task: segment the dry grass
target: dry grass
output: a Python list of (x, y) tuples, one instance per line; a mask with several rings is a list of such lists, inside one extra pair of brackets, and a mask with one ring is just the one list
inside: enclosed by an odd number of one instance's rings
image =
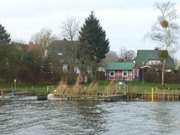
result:
[(56, 96), (65, 97), (63, 96), (72, 97), (88, 96), (92, 97), (101, 96), (99, 95), (104, 96), (108, 96), (117, 95), (116, 84), (116, 82), (114, 81), (109, 82), (109, 84), (103, 86), (103, 90), (99, 90), (99, 88), (101, 88), (96, 81), (94, 81), (88, 85), (81, 85), (80, 81), (80, 77), (78, 77), (75, 84), (72, 86), (68, 86), (66, 82), (64, 81), (60, 81), (59, 85), (57, 86), (56, 90), (53, 91), (53, 94)]
[(116, 93), (116, 88), (115, 81), (111, 81), (108, 85), (107, 88), (106, 86), (104, 92), (103, 90), (103, 95), (108, 96), (115, 95)]
[(80, 76), (78, 76), (78, 77), (75, 84), (72, 88), (71, 91), (69, 88), (70, 94), (69, 92), (70, 96), (80, 96), (81, 88), (80, 80)]
[(62, 80), (61, 80), (58, 85), (57, 87), (53, 92), (54, 95), (57, 96), (64, 96), (66, 91), (67, 91), (67, 87), (68, 87), (66, 82)]
[(86, 93), (87, 96), (96, 96), (97, 94), (97, 84), (95, 80), (94, 82), (93, 82), (89, 85), (87, 90)]

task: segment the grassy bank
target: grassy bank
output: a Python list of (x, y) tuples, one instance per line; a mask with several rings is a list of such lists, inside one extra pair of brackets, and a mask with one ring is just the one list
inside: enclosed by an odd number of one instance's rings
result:
[[(44, 94), (42, 95), (49, 93), (54, 89), (55, 89), (55, 85), (41, 84), (37, 84), (25, 83), (21, 83), (17, 82), (16, 85), (16, 92), (28, 92), (33, 94), (34, 95), (40, 95)], [(1, 81), (0, 82), (0, 91), (2, 90), (5, 92), (3, 93), (8, 93), (12, 92), (15, 88), (15, 84), (12, 82), (13, 83), (9, 83)]]
[[(180, 84), (166, 84), (163, 88), (160, 84), (156, 83), (150, 83), (137, 81), (133, 81), (131, 82), (125, 82), (128, 88), (128, 91), (137, 92), (137, 93), (146, 92), (150, 92), (152, 89), (153, 88), (157, 91), (163, 91), (161, 90), (171, 91), (173, 90), (180, 91)], [(56, 88), (56, 85), (38, 84), (22, 83), (18, 83), (17, 81), (16, 86), (16, 92), (29, 92), (35, 95), (44, 95), (48, 93), (49, 93)], [(1, 81), (0, 82), (0, 90), (2, 90), (5, 92), (10, 92), (15, 88), (14, 83), (9, 83)], [(108, 85), (109, 85), (110, 81), (97, 81), (97, 92), (101, 92), (100, 93), (107, 89)], [(118, 81), (117, 81), (113, 84), (117, 85), (114, 87), (118, 88)], [(87, 87), (90, 85), (88, 84), (84, 85), (81, 86), (85, 87)]]
[(180, 92), (180, 84), (165, 84), (164, 88), (163, 86), (162, 88), (161, 84), (157, 83), (150, 83), (138, 81), (132, 81), (134, 82), (129, 82), (127, 83), (128, 87), (129, 90), (134, 91), (140, 92), (147, 91), (151, 91), (152, 89), (152, 88), (160, 91), (163, 90), (171, 91), (172, 90), (179, 90)]

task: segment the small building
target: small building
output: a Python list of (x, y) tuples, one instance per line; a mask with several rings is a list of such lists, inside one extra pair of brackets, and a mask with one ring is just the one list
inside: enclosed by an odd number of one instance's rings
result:
[(134, 75), (135, 71), (134, 68), (135, 64), (132, 62), (115, 62), (107, 64), (106, 64), (103, 66), (105, 71), (105, 76), (106, 80), (121, 80), (130, 81), (134, 79), (135, 77), (135, 73)]

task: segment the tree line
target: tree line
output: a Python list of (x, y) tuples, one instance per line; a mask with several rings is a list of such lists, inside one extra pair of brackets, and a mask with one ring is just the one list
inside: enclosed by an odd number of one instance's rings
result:
[[(76, 47), (72, 46), (68, 46), (65, 52), (58, 53), (66, 57), (63, 53), (67, 53), (66, 59), (70, 69), (68, 73), (64, 73), (60, 67), (62, 66), (62, 62), (60, 62), (60, 56), (49, 55), (48, 51), (53, 41), (57, 40), (57, 37), (53, 36), (51, 31), (47, 29), (43, 29), (32, 37), (32, 41), (29, 45), (13, 42), (11, 40), (10, 35), (5, 29), (5, 27), (0, 24), (0, 79), (6, 81), (11, 81), (14, 79), (24, 82), (31, 82), (35, 83), (39, 82), (44, 83), (53, 83), (58, 81), (63, 78), (69, 80), (73, 82), (76, 77), (74, 73), (73, 67), (76, 66), (80, 67), (81, 74), (85, 75), (89, 74), (91, 79), (95, 79), (96, 69), (100, 64), (115, 61), (132, 61), (135, 55), (134, 51), (123, 48), (120, 51), (119, 55), (112, 51), (110, 51), (109, 39), (107, 38), (105, 30), (102, 27), (99, 21), (95, 15), (92, 11), (89, 16), (85, 20), (81, 28), (79, 25), (79, 21), (75, 18), (68, 18), (62, 25), (62, 35), (64, 41), (73, 42), (73, 45), (77, 43)], [(173, 54), (179, 44), (180, 27), (177, 22), (178, 16), (176, 11), (175, 4), (170, 1), (160, 3), (156, 3), (155, 7), (159, 12), (157, 22), (153, 26), (147, 37), (156, 42), (160, 49), (161, 50), (160, 55), (162, 63), (162, 85), (164, 85), (164, 76), (166, 60), (169, 53)], [(71, 59), (67, 56), (71, 56)]]
[[(48, 57), (48, 49), (51, 45), (51, 43), (56, 39), (52, 36), (50, 31), (45, 29), (33, 36), (31, 43), (27, 45), (18, 43), (10, 42), (10, 34), (7, 33), (4, 27), (0, 24), (0, 79), (6, 81), (11, 81), (16, 79), (22, 82), (43, 83), (53, 83), (58, 81), (63, 78), (63, 73), (60, 69), (59, 65), (55, 65), (59, 60), (54, 57)], [(95, 16), (94, 12), (91, 12), (89, 16), (86, 18), (84, 23), (80, 29), (77, 28), (77, 25), (74, 20), (68, 20), (63, 26), (64, 30), (63, 34), (65, 39), (64, 40), (74, 41), (75, 37), (78, 32), (78, 37), (77, 41), (80, 42), (76, 48), (77, 52), (75, 56), (78, 61), (78, 66), (82, 74), (87, 74), (89, 67), (91, 70), (91, 76), (94, 77), (96, 69), (100, 62), (104, 59), (110, 48), (109, 45), (109, 40), (106, 36), (106, 32), (102, 27), (99, 21)], [(72, 79), (73, 69), (69, 76)]]

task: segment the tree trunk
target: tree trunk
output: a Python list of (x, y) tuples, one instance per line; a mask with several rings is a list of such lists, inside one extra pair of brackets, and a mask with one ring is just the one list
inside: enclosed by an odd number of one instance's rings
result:
[(98, 65), (99, 67), (99, 64), (95, 62), (92, 62), (92, 78), (93, 80), (97, 80), (97, 76), (96, 76)]
[(166, 60), (164, 59), (162, 62), (162, 74), (161, 85), (164, 86), (165, 73), (165, 64)]

